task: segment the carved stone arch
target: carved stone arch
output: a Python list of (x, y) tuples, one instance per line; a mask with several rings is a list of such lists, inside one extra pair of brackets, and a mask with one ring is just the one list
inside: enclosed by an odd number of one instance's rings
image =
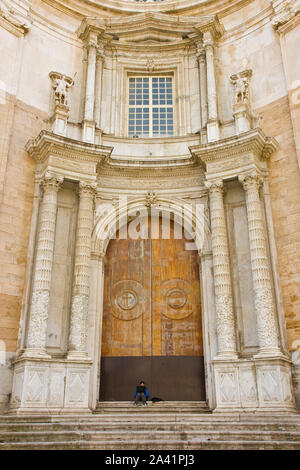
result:
[[(155, 207), (162, 213), (170, 213), (170, 218), (179, 217), (184, 217), (184, 225), (187, 231), (193, 236), (199, 253), (202, 252), (205, 240), (210, 230), (208, 218), (205, 209), (199, 209), (195, 214), (194, 206), (187, 201), (179, 198), (170, 198), (162, 196), (157, 196), (155, 203)], [(114, 229), (117, 225), (119, 229), (129, 221), (128, 212), (143, 210), (147, 209), (146, 202), (144, 197), (132, 199), (115, 206), (115, 210), (108, 213), (102, 217), (96, 218), (92, 236), (92, 252), (99, 254), (105, 254)]]

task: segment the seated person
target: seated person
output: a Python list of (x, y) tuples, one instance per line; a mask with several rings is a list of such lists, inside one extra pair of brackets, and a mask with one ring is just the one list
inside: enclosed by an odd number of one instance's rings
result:
[(134, 403), (137, 407), (138, 402), (141, 401), (143, 402), (143, 406), (147, 405), (147, 399), (149, 398), (149, 394), (148, 390), (145, 385), (145, 384), (142, 380), (139, 385), (136, 388), (135, 395), (135, 403)]

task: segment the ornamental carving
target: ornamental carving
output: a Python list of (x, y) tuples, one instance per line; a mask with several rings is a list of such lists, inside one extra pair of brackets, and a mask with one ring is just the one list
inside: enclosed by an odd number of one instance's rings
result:
[(184, 280), (180, 279), (172, 279), (164, 282), (161, 286), (161, 296), (162, 301), (161, 314), (162, 315), (172, 320), (182, 320), (190, 316), (193, 312), (194, 299), (193, 295), (193, 291), (192, 287), (190, 283)]
[(38, 290), (33, 292), (32, 297), (30, 315), (30, 320), (27, 343), (27, 348), (40, 349), (44, 349), (46, 341), (46, 332), (47, 328), (48, 312), (50, 297), (50, 290)]
[(127, 321), (134, 320), (140, 317), (145, 312), (146, 296), (146, 292), (144, 287), (139, 282), (132, 280), (123, 280), (117, 282), (112, 286), (110, 294), (111, 309), (112, 315), (116, 318), (120, 320)]
[(155, 204), (156, 204), (157, 200), (157, 195), (153, 192), (148, 192), (146, 196), (146, 200), (145, 203), (146, 207), (150, 207)]
[(72, 307), (70, 327), (69, 347), (70, 351), (84, 352), (86, 351), (87, 329), (87, 323), (88, 305), (89, 299), (87, 295), (82, 295), (73, 295), (72, 302)]

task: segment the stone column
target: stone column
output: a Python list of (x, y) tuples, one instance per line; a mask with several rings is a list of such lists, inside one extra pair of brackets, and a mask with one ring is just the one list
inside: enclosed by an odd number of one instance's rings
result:
[(274, 305), (271, 281), (271, 276), (267, 252), (266, 239), (263, 220), (263, 216), (259, 192), (259, 188), (263, 181), (258, 174), (242, 176), (238, 177), (246, 193), (246, 200), (248, 223), (250, 250), (255, 306), (257, 320), (258, 336), (260, 351), (260, 355), (270, 355), (272, 356), (280, 354), (278, 325), (277, 323)]
[(199, 77), (200, 99), (201, 121), (201, 126), (202, 128), (206, 126), (207, 124), (207, 93), (206, 74), (205, 53), (205, 49), (201, 49), (198, 54), (197, 57), (199, 73)]
[(69, 349), (68, 358), (87, 358), (87, 323), (89, 300), (90, 261), (91, 253), (91, 239), (94, 216), (93, 211), (94, 207), (95, 185), (83, 182), (80, 182), (79, 189), (79, 203), (77, 227), (75, 255), (73, 288), (69, 342)]
[(87, 45), (88, 52), (87, 63), (86, 89), (85, 100), (84, 114), (83, 133), (83, 140), (89, 142), (93, 142), (94, 140), (95, 125), (94, 120), (94, 113), (95, 91), (96, 67), (96, 59), (97, 43), (96, 39), (90, 39)]
[(94, 119), (95, 123), (98, 128), (100, 127), (100, 113), (101, 109), (102, 91), (102, 79), (103, 69), (104, 57), (104, 53), (103, 49), (98, 49), (96, 55), (96, 67), (95, 90), (95, 100)]
[(33, 281), (33, 287), (30, 312), (27, 342), (27, 348), (23, 356), (44, 356), (49, 357), (46, 353), (46, 336), (48, 315), (50, 299), (51, 278), (52, 272), (54, 249), (54, 243), (56, 226), (57, 206), (57, 196), (58, 190), (63, 181), (63, 177), (59, 177), (47, 173), (41, 182), (43, 190), (43, 195), (40, 210), (40, 216), (37, 241), (35, 265)]
[(214, 43), (210, 36), (204, 40), (204, 46), (206, 57), (207, 88), (208, 111), (207, 134), (208, 142), (214, 141), (219, 139), (218, 115), (217, 108), (217, 94), (215, 72), (214, 44)]
[(212, 247), (216, 311), (218, 346), (218, 351), (217, 358), (237, 358), (237, 354), (235, 328), (235, 323), (233, 307), (231, 278), (226, 224), (223, 197), (223, 181), (211, 183), (205, 183), (209, 190), (211, 226)]

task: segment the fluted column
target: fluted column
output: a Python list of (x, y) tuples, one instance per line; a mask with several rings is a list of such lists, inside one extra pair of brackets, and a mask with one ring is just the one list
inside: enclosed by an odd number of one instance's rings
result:
[(235, 330), (235, 321), (233, 308), (232, 291), (227, 233), (223, 197), (223, 185), (222, 181), (211, 183), (205, 183), (209, 190), (211, 226), (212, 247), (216, 311), (218, 346), (218, 357), (225, 357), (233, 358), (237, 357), (236, 339)]
[(93, 224), (93, 210), (95, 191), (95, 185), (81, 182), (79, 186), (79, 203), (77, 227), (75, 255), (73, 288), (69, 342), (69, 358), (81, 358), (87, 356), (87, 324), (89, 297), (90, 263), (91, 251), (91, 240)]
[(255, 306), (257, 321), (259, 348), (260, 346), (260, 354), (265, 354), (272, 355), (280, 353), (279, 342), (279, 334), (274, 305), (271, 281), (271, 277), (267, 251), (266, 241), (260, 197), (259, 188), (263, 180), (258, 174), (239, 177), (246, 194), (246, 200), (248, 223), (250, 250)]
[(204, 46), (206, 57), (207, 90), (208, 114), (207, 131), (208, 141), (214, 141), (219, 139), (218, 115), (217, 108), (217, 93), (215, 71), (214, 44), (213, 40), (209, 37), (204, 40)]
[(206, 74), (205, 51), (204, 49), (201, 49), (198, 54), (197, 57), (199, 73), (199, 79), (200, 99), (201, 121), (201, 126), (202, 128), (206, 126), (207, 122), (207, 93)]
[(50, 297), (51, 281), (53, 261), (57, 210), (57, 195), (59, 187), (63, 181), (63, 177), (57, 177), (51, 174), (46, 174), (41, 183), (43, 190), (43, 195), (41, 204), (37, 243), (35, 264), (33, 282), (33, 287), (31, 303), (27, 341), (27, 348), (24, 354), (26, 356), (33, 356), (40, 355), (47, 356), (46, 351), (46, 336)]

